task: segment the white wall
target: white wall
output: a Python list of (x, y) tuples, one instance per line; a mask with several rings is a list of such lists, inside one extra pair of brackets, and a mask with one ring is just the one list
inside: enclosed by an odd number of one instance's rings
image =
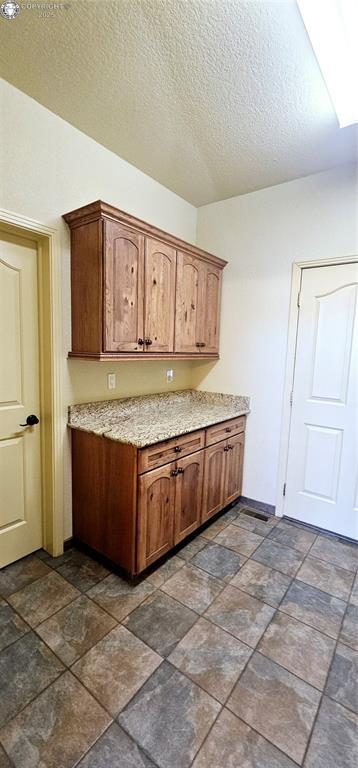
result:
[[(37, 220), (60, 230), (61, 238), (63, 322), (64, 405), (126, 395), (189, 387), (191, 380), (191, 364), (182, 360), (174, 365), (175, 375), (173, 384), (167, 385), (165, 377), (166, 364), (161, 362), (133, 363), (102, 363), (67, 360), (67, 353), (70, 348), (70, 266), (69, 233), (61, 215), (93, 200), (101, 199), (191, 242), (195, 243), (196, 225), (196, 208), (85, 135), (5, 81), (0, 80), (1, 118), (2, 125), (0, 178), (1, 182), (0, 207)], [(65, 483), (65, 537), (71, 536), (71, 499), (69, 442), (64, 421)], [(106, 375), (109, 370), (117, 373), (118, 388), (109, 392), (106, 387)]]
[(221, 335), (221, 358), (218, 363), (195, 366), (193, 383), (203, 389), (250, 395), (252, 399), (252, 412), (248, 419), (243, 495), (271, 504), (276, 504), (278, 463), (291, 279), (291, 266), (294, 261), (338, 257), (358, 253), (357, 232), (357, 182), (354, 168), (345, 166), (337, 169), (203, 207), (198, 210), (197, 244), (230, 261), (224, 272)]

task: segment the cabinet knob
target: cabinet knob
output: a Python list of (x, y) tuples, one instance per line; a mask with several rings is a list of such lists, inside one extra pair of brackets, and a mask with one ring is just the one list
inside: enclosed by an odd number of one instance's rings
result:
[(177, 473), (180, 474), (184, 474), (184, 468), (180, 467), (177, 469)]
[(226, 427), (225, 430), (225, 432), (230, 433), (231, 433), (232, 429), (230, 427)]
[(173, 469), (171, 472), (171, 476), (175, 477), (176, 476), (178, 475), (178, 469)]
[(206, 346), (206, 343), (204, 342), (196, 342), (196, 347), (201, 348)]
[(138, 345), (140, 346), (144, 345), (144, 340), (141, 338), (139, 338), (137, 342)]
[(228, 445), (227, 448), (228, 450), (232, 450), (233, 448), (233, 446), (232, 445)]
[(180, 446), (175, 446), (174, 449), (175, 452), (180, 453), (182, 451), (182, 447)]
[(226, 445), (223, 450), (225, 451), (223, 452), (227, 452), (229, 449), (228, 445), (227, 447)]
[(151, 343), (153, 343), (151, 339), (147, 338), (144, 340), (146, 345), (149, 346), (153, 344)]

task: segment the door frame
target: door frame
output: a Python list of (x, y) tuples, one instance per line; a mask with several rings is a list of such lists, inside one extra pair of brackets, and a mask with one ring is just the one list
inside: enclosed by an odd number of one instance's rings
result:
[(41, 437), (41, 465), (43, 548), (54, 556), (63, 553), (64, 529), (64, 498), (63, 455), (64, 426), (66, 422), (62, 393), (63, 369), (60, 239), (58, 230), (37, 221), (13, 212), (0, 208), (0, 223), (4, 232), (33, 241), (37, 248), (38, 260), (39, 332), (40, 367), (40, 412), (47, 417), (40, 419)]
[(296, 355), (299, 313), (299, 305), (298, 301), (304, 269), (347, 264), (358, 262), (358, 255), (293, 262), (292, 266), (289, 316), (284, 385), (282, 415), (280, 437), (280, 444), (275, 516), (281, 517), (284, 515), (285, 499), (283, 492), (287, 474), (291, 421), (292, 410), (291, 401), (291, 393), (293, 393)]

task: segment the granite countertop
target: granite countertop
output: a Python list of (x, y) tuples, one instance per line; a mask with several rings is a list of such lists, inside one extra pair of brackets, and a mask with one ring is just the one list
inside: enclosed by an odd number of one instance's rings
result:
[(68, 425), (72, 428), (103, 436), (113, 440), (141, 448), (236, 417), (249, 413), (250, 398), (245, 396), (228, 395), (194, 390), (185, 390), (175, 392), (134, 397), (69, 406)]

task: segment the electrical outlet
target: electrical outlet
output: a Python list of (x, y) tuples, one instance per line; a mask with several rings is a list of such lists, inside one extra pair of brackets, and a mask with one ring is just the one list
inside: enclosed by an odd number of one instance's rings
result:
[(174, 377), (174, 370), (172, 369), (167, 369), (166, 374), (166, 378), (168, 383), (170, 383), (173, 381)]
[(108, 389), (115, 389), (116, 385), (116, 374), (114, 373), (108, 373), (107, 376), (107, 385)]

